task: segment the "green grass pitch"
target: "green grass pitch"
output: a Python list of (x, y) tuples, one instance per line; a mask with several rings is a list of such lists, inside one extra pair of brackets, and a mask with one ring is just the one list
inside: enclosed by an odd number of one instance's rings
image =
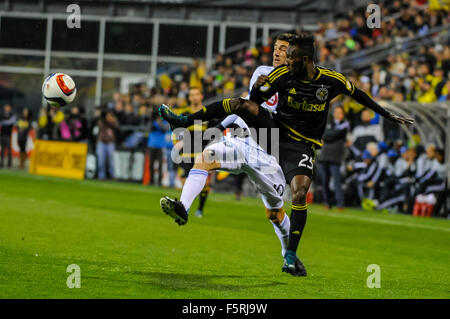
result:
[[(208, 200), (204, 218), (198, 219), (192, 216), (186, 226), (180, 227), (160, 211), (159, 198), (164, 195), (179, 196), (179, 191), (122, 183), (91, 181), (77, 181), (29, 175), (23, 172), (2, 170), (0, 174), (0, 298), (284, 298), (450, 298), (450, 220), (416, 218), (400, 215), (386, 215), (353, 210), (342, 212), (325, 211), (318, 205), (310, 205), (308, 220), (300, 246), (300, 256), (308, 271), (308, 278), (296, 278), (281, 272), (282, 260), (279, 241), (265, 215), (261, 201), (255, 198), (245, 198), (237, 203), (230, 194), (211, 194)], [(367, 289), (367, 266), (371, 264), (378, 264), (381, 270), (381, 288)], [(69, 264), (78, 264), (81, 270), (81, 288), (69, 289), (66, 284), (69, 275), (66, 271)]]

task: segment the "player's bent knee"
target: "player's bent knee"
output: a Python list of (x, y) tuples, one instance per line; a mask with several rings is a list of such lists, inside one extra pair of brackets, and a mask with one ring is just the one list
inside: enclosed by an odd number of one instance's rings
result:
[(220, 163), (218, 163), (215, 159), (214, 155), (214, 151), (209, 149), (205, 149), (202, 154), (198, 155), (195, 159), (195, 163), (193, 168), (198, 169), (206, 170), (207, 171), (214, 170), (220, 168)]
[(300, 187), (292, 190), (292, 203), (297, 205), (306, 203), (306, 201), (307, 189), (304, 187)]
[(267, 218), (271, 220), (273, 222), (279, 224), (283, 221), (285, 214), (285, 212), (283, 208), (272, 210), (274, 209), (270, 209), (266, 208), (266, 214)]

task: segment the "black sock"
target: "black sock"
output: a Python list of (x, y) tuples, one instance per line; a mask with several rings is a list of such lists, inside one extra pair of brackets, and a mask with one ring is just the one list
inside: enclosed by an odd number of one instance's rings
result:
[(209, 191), (209, 189), (205, 189), (201, 191), (199, 198), (199, 205), (198, 210), (203, 211)]
[(306, 223), (307, 217), (307, 204), (303, 205), (292, 205), (291, 213), (290, 218), (290, 224), (289, 241), (287, 249), (296, 252), (298, 247), (301, 236)]
[(188, 124), (193, 125), (195, 120), (208, 121), (208, 120), (219, 119), (227, 116), (233, 113), (232, 112), (230, 106), (230, 98), (215, 102), (210, 104), (210, 105), (203, 107), (203, 109), (197, 112), (187, 116)]

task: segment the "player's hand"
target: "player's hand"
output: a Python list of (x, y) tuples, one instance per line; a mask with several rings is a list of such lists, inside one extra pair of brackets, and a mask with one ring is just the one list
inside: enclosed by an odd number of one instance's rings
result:
[(255, 82), (254, 85), (255, 88), (258, 88), (262, 86), (267, 82), (269, 81), (269, 77), (266, 75), (260, 75)]
[(392, 113), (391, 112), (388, 118), (392, 121), (401, 124), (405, 124), (410, 125), (414, 123), (414, 119), (406, 118), (396, 115)]

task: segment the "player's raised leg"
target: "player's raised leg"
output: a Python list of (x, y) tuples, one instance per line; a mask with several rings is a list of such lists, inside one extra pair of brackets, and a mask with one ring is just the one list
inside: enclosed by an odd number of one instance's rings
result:
[(251, 101), (238, 98), (228, 98), (217, 102), (214, 102), (204, 107), (198, 112), (188, 115), (178, 115), (171, 111), (169, 107), (163, 104), (159, 108), (159, 113), (162, 118), (169, 122), (172, 126), (179, 127), (188, 127), (194, 124), (194, 121), (205, 121), (223, 118), (231, 114), (237, 114), (243, 117), (256, 116), (259, 112), (259, 106), (255, 103)]

